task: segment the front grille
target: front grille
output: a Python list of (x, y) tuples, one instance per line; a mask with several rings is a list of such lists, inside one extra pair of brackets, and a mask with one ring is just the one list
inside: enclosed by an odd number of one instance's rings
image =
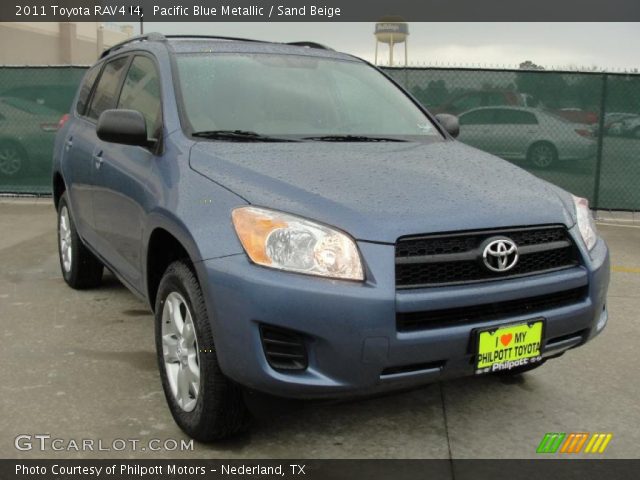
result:
[(298, 370), (305, 370), (308, 365), (307, 353), (304, 338), (296, 332), (284, 328), (262, 325), (260, 329), (262, 342), (266, 358), (270, 366), (277, 370), (285, 370), (289, 371)]
[(535, 315), (547, 310), (572, 305), (584, 301), (588, 293), (588, 286), (534, 297), (448, 309), (403, 313), (396, 313), (397, 331), (410, 331), (460, 325), (507, 318), (515, 316), (528, 315)]
[[(396, 286), (400, 289), (480, 282), (543, 273), (574, 266), (579, 263), (579, 254), (565, 226), (550, 226), (464, 232), (423, 236), (401, 237), (396, 244)], [(509, 271), (502, 273), (491, 271), (482, 262), (482, 246), (493, 237), (507, 237), (517, 244), (519, 256), (518, 263)]]

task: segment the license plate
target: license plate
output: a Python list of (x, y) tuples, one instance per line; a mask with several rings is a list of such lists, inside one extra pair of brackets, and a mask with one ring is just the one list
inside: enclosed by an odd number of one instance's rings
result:
[(541, 319), (530, 322), (479, 331), (477, 338), (476, 371), (479, 374), (511, 369), (537, 362), (541, 360), (541, 349), (544, 321)]

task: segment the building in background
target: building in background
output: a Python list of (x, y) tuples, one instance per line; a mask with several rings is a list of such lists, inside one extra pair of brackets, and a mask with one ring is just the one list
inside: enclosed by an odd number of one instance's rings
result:
[(133, 26), (94, 22), (0, 22), (0, 45), (4, 45), (0, 50), (0, 65), (88, 65), (94, 63), (103, 50), (132, 36), (133, 32)]

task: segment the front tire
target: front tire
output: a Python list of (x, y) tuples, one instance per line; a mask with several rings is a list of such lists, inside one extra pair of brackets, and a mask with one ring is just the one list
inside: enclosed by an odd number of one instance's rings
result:
[(66, 284), (75, 289), (82, 289), (95, 288), (101, 284), (104, 269), (103, 265), (87, 248), (79, 237), (68, 206), (66, 191), (61, 197), (58, 204), (58, 246), (61, 271)]
[(556, 163), (558, 156), (557, 150), (551, 143), (545, 142), (538, 142), (531, 146), (527, 154), (527, 158), (530, 164), (536, 168), (545, 169), (549, 168)]
[(0, 176), (11, 178), (12, 177), (17, 177), (19, 174), (24, 172), (28, 161), (27, 155), (23, 148), (20, 145), (13, 141), (0, 141)]
[(164, 393), (171, 413), (178, 426), (187, 434), (198, 441), (209, 442), (229, 437), (248, 429), (249, 415), (244, 402), (241, 388), (222, 374), (217, 358), (212, 332), (201, 288), (191, 267), (185, 261), (176, 261), (167, 268), (160, 282), (155, 304), (156, 334), (156, 351)]

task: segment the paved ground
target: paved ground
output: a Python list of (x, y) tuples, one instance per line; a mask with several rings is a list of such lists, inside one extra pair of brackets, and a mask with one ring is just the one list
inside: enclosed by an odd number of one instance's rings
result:
[(614, 438), (604, 456), (612, 458), (640, 458), (639, 360), (640, 310), (640, 227), (602, 225), (601, 230), (612, 248), (613, 276), (609, 299), (610, 323), (604, 333), (590, 344), (513, 381), (488, 377), (463, 379), (429, 386), (415, 391), (350, 403), (310, 404), (257, 399), (253, 406), (256, 422), (252, 433), (229, 442), (209, 446), (196, 444), (189, 452), (110, 451), (93, 453), (16, 451), (13, 442), (18, 434), (46, 434), (67, 440), (102, 439), (104, 448), (117, 439), (139, 439), (143, 446), (150, 439), (186, 439), (172, 421), (162, 394), (155, 361), (152, 318), (145, 305), (110, 276), (99, 290), (79, 292), (67, 288), (58, 272), (53, 207), (40, 201), (0, 201), (0, 326), (0, 458), (126, 457), (273, 458), (449, 458), (531, 458), (545, 431), (613, 432)]

